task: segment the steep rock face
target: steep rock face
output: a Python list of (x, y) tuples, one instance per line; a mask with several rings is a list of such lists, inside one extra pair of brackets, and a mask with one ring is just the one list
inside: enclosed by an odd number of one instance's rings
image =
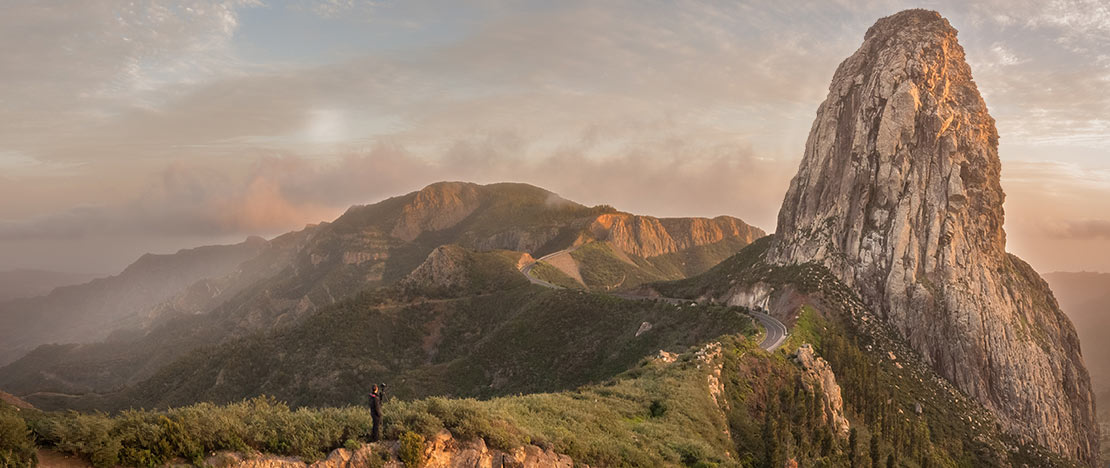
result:
[(831, 423), (830, 425), (836, 428), (837, 434), (842, 438), (849, 437), (850, 425), (844, 414), (844, 409), (841, 388), (838, 383), (830, 365), (822, 358), (815, 355), (812, 345), (803, 344), (795, 352), (792, 357), (802, 368), (811, 381), (806, 383), (812, 386), (812, 382), (820, 384), (820, 395), (825, 411), (822, 415), (822, 419)]
[(608, 241), (625, 253), (646, 258), (671, 253), (717, 242), (733, 237), (744, 239), (747, 244), (766, 234), (760, 229), (749, 225), (738, 219), (725, 216), (710, 219), (704, 218), (658, 218), (647, 216), (639, 216), (623, 213), (601, 214), (590, 224), (588, 231), (595, 239)]
[(996, 128), (974, 82), (953, 28), (935, 11), (910, 10), (880, 20), (868, 31), (860, 49), (837, 68), (826, 101), (819, 107), (798, 173), (792, 181), (779, 215), (777, 238), (768, 258), (782, 264), (818, 261), (859, 292), (866, 303), (882, 313), (941, 374), (996, 413), (1008, 430), (1090, 465), (1098, 458), (1098, 433), (1089, 381), (1073, 326), (1060, 311), (1047, 284), (1023, 261), (1006, 253)]

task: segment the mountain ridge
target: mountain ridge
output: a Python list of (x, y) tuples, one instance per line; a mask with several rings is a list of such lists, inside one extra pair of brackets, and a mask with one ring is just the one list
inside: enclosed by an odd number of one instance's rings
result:
[[(354, 205), (332, 222), (324, 222), (273, 238), (257, 255), (239, 265), (231, 275), (202, 279), (148, 311), (146, 329), (113, 335), (107, 342), (84, 345), (43, 346), (0, 370), (0, 387), (21, 394), (44, 390), (70, 394), (109, 392), (152, 376), (157, 370), (192, 349), (296, 324), (319, 309), (353, 297), (361, 291), (399, 283), (446, 243), (481, 251), (510, 250), (520, 254), (554, 251), (577, 243), (591, 245), (599, 232), (614, 240), (608, 231), (590, 230), (599, 216), (618, 217), (646, 227), (670, 226), (670, 231), (655, 229), (622, 229), (623, 242), (643, 253), (660, 253), (654, 265), (647, 259), (621, 265), (633, 273), (643, 271), (643, 279), (679, 278), (708, 267), (745, 246), (762, 231), (734, 218), (681, 220), (639, 217), (604, 206), (587, 207), (564, 199), (547, 190), (524, 184), (507, 183), (483, 185), (459, 182), (442, 182), (370, 205)], [(614, 265), (612, 257), (602, 256), (580, 263), (585, 271), (606, 269)], [(700, 230), (682, 237), (678, 231), (684, 224)]]

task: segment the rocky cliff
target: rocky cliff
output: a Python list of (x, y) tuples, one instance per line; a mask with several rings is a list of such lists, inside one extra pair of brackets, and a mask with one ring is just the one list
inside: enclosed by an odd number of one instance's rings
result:
[(800, 346), (792, 355), (793, 360), (802, 368), (809, 380), (806, 384), (812, 387), (818, 387), (822, 405), (825, 410), (821, 415), (821, 419), (836, 430), (838, 436), (845, 438), (849, 437), (850, 425), (844, 414), (842, 392), (830, 365), (822, 358), (816, 355), (811, 344), (806, 343)]
[(1047, 284), (1023, 261), (1006, 253), (997, 130), (972, 77), (954, 28), (936, 12), (912, 9), (880, 20), (867, 32), (861, 48), (836, 69), (826, 101), (819, 107), (797, 175), (793, 178), (778, 217), (777, 238), (769, 257), (780, 265), (818, 261), (860, 293), (867, 304), (884, 315), (941, 374), (993, 411), (1009, 431), (1090, 465), (1098, 459), (1098, 437), (1092, 392), (1074, 328), (1058, 307)]
[(637, 216), (624, 213), (598, 215), (589, 226), (588, 232), (595, 239), (608, 241), (625, 253), (646, 258), (672, 253), (733, 238), (743, 239), (746, 244), (767, 234), (758, 228), (748, 225), (739, 219), (723, 216), (710, 219), (704, 218), (658, 218), (647, 216)]

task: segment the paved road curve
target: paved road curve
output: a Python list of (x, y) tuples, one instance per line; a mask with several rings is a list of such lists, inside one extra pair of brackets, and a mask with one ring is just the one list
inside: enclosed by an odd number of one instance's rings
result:
[(787, 327), (779, 320), (765, 313), (756, 311), (750, 311), (749, 314), (762, 324), (766, 331), (765, 339), (760, 343), (760, 347), (768, 351), (773, 351), (782, 345), (785, 341), (789, 334)]
[[(749, 311), (750, 315), (762, 325), (766, 331), (766, 335), (760, 344), (761, 348), (767, 351), (772, 351), (780, 347), (789, 335), (787, 327), (779, 320), (765, 313), (756, 311)], [(550, 288), (561, 289), (561, 287), (546, 281), (533, 277), (530, 272), (538, 262), (568, 251), (564, 249), (544, 256), (520, 268), (520, 272), (532, 283)], [(611, 293), (615, 296), (632, 300), (661, 300), (675, 304), (687, 302), (693, 302), (687, 299), (640, 296), (627, 293)]]

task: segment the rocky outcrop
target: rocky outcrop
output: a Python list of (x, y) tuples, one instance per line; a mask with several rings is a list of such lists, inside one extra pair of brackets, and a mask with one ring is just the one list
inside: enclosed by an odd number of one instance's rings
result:
[(443, 182), (430, 185), (419, 191), (411, 201), (403, 207), (399, 218), (391, 232), (392, 236), (411, 242), (425, 231), (437, 231), (454, 226), (471, 214), (480, 206), (479, 186), (471, 183), (449, 182)]
[[(811, 345), (807, 343), (800, 346), (792, 355), (793, 360), (802, 368), (808, 378), (806, 385), (812, 390), (818, 390), (824, 410), (821, 419), (835, 429), (838, 435), (842, 438), (848, 437), (850, 428), (849, 423), (844, 414), (842, 393), (831, 367), (823, 358), (816, 356)], [(820, 387), (815, 389), (815, 383)]]
[[(483, 439), (471, 441), (459, 441), (446, 431), (442, 431), (426, 443), (423, 468), (497, 468), (504, 467), (527, 468), (558, 468), (589, 467), (583, 464), (575, 464), (571, 458), (534, 445), (527, 445), (508, 452), (488, 448)], [(335, 449), (326, 459), (309, 464), (295, 458), (262, 455), (250, 456), (237, 453), (220, 453), (206, 460), (207, 465), (225, 468), (399, 468), (406, 466), (398, 460), (396, 442), (391, 443), (365, 444), (357, 449)]]
[(594, 239), (607, 241), (625, 253), (647, 258), (719, 242), (728, 238), (741, 238), (746, 244), (766, 235), (761, 229), (749, 225), (738, 219), (725, 216), (714, 218), (656, 218), (648, 216), (639, 216), (623, 213), (601, 214), (589, 225), (588, 232)]
[(776, 239), (768, 258), (780, 264), (820, 262), (859, 293), (868, 305), (881, 313), (939, 373), (994, 412), (1009, 431), (1090, 465), (1098, 459), (1098, 437), (1091, 388), (1074, 329), (1058, 307), (1049, 288), (1027, 264), (1005, 252), (998, 135), (950, 24), (934, 11), (910, 10), (880, 20), (868, 31), (860, 49), (837, 68), (826, 101), (819, 107), (798, 173), (792, 181), (779, 215)]
[(550, 449), (543, 449), (534, 445), (527, 445), (508, 452), (488, 448), (482, 439), (465, 442), (457, 441), (447, 431), (442, 431), (427, 444), (425, 468), (510, 467), (531, 468), (571, 468), (581, 466), (588, 468), (589, 465), (577, 464), (568, 456), (559, 454)]
[(467, 286), (469, 281), (464, 263), (466, 259), (467, 252), (462, 248), (456, 245), (445, 245), (436, 248), (428, 255), (424, 262), (406, 277), (401, 283), (408, 285), (421, 285), (448, 288), (459, 288)]

